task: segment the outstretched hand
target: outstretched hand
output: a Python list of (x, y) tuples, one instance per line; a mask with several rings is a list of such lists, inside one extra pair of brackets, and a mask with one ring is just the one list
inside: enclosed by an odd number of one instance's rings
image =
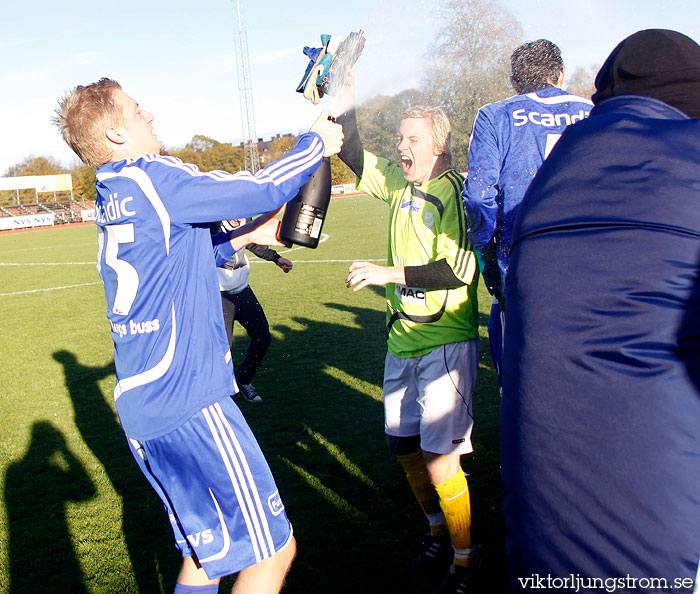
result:
[(345, 281), (348, 288), (353, 287), (353, 291), (356, 292), (369, 285), (385, 286), (387, 284), (392, 282), (401, 284), (405, 283), (405, 275), (403, 267), (381, 266), (366, 262), (354, 262), (350, 265), (348, 275)]

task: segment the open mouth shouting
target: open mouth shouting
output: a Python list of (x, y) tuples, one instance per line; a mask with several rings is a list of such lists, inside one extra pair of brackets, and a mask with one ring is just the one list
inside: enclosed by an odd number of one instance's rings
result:
[(404, 176), (410, 175), (413, 165), (413, 160), (409, 157), (405, 155), (400, 156), (401, 165)]

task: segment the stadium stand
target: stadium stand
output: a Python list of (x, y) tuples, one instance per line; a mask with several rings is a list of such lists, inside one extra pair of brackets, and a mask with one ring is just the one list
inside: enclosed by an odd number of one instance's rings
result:
[[(39, 226), (44, 224), (62, 225), (86, 221), (86, 214), (94, 209), (92, 201), (74, 192), (69, 174), (58, 176), (31, 176), (16, 178), (0, 178), (0, 229), (8, 229)], [(36, 218), (38, 214), (52, 222), (44, 223)], [(51, 215), (49, 220), (45, 215)]]

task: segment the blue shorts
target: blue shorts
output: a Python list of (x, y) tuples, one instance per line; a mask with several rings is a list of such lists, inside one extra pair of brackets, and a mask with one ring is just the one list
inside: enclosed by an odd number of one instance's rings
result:
[(289, 544), (293, 532), (270, 470), (259, 446), (238, 407), (228, 398), (201, 410), (177, 429), (163, 436), (142, 442), (128, 439), (133, 454), (142, 471), (162, 500), (170, 519), (177, 545), (183, 556), (195, 556), (211, 580), (238, 572), (264, 559), (269, 558)]

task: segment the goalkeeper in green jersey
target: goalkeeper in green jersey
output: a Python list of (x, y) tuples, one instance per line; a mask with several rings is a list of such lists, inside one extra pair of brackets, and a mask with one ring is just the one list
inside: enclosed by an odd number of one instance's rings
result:
[[(477, 291), (478, 263), (467, 241), (467, 223), (460, 197), (463, 179), (451, 166), (450, 123), (442, 108), (417, 105), (401, 115), (397, 138), (399, 165), (362, 149), (353, 108), (336, 118), (344, 126), (345, 142), (339, 157), (358, 175), (358, 189), (389, 204), (390, 214), (388, 262), (385, 267), (366, 262), (352, 262), (346, 282), (355, 292), (369, 285), (385, 286), (387, 303), (387, 347), (383, 385), (386, 437), (389, 448), (404, 468), (409, 483), (431, 526), (424, 550), (413, 562), (414, 567), (448, 571), (437, 592), (443, 594), (467, 591), (478, 563), (471, 535), (471, 518), (469, 490), (459, 457), (471, 452), (472, 398), (478, 363)], [(353, 88), (350, 81), (340, 102), (352, 105)]]

